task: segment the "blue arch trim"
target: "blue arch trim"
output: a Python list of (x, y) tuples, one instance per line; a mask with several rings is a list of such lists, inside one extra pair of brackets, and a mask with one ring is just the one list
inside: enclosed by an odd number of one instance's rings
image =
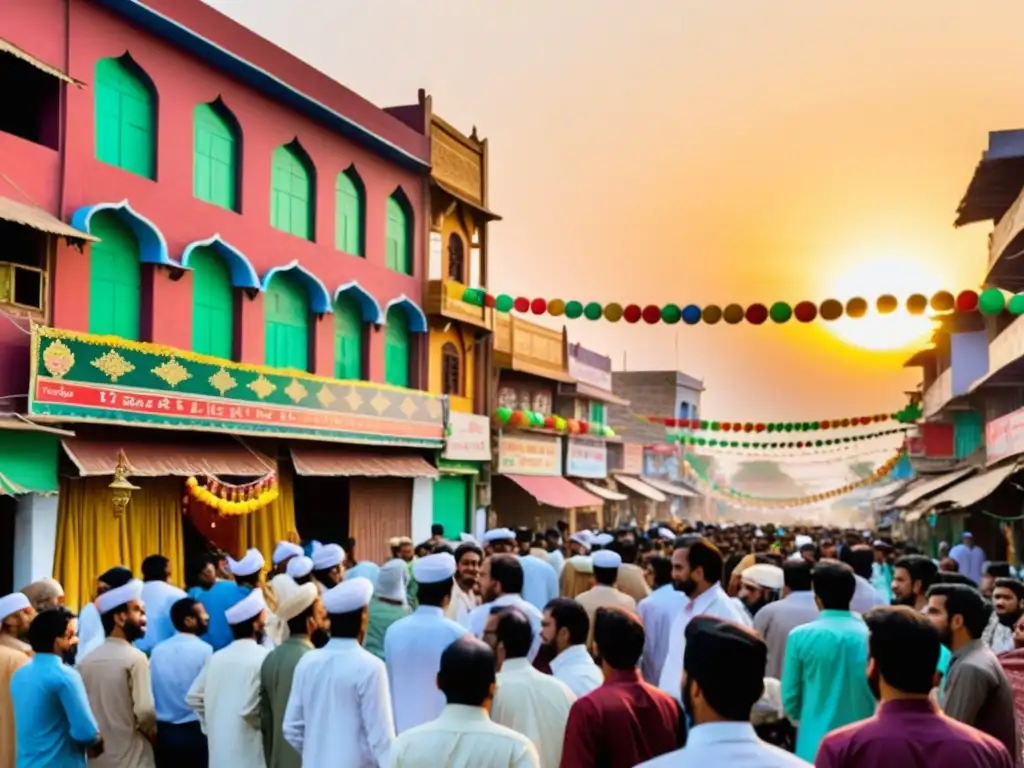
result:
[(336, 303), (342, 297), (349, 297), (356, 302), (360, 308), (364, 323), (371, 323), (375, 325), (383, 325), (383, 314), (378, 301), (355, 280), (337, 287), (334, 299)]
[(314, 275), (299, 264), (298, 260), (294, 260), (288, 264), (273, 268), (266, 272), (261, 283), (260, 290), (265, 292), (273, 276), (282, 273), (292, 273), (306, 288), (310, 304), (311, 311), (316, 314), (333, 314), (333, 309), (331, 297), (324, 284)]
[(426, 333), (428, 330), (428, 324), (426, 316), (422, 309), (404, 294), (389, 302), (384, 309), (384, 319), (386, 324), (387, 313), (393, 308), (400, 308), (405, 314), (409, 326), (409, 330), (414, 333)]
[(105, 202), (79, 208), (71, 216), (71, 224), (76, 228), (91, 234), (91, 219), (95, 213), (103, 211), (113, 211), (132, 231), (138, 240), (141, 262), (179, 268), (183, 266), (170, 257), (166, 239), (158, 227), (150, 220), (133, 209), (126, 198), (118, 203)]
[(180, 262), (182, 267), (189, 268), (190, 258), (196, 249), (208, 247), (213, 249), (228, 265), (232, 285), (237, 288), (261, 289), (261, 282), (256, 271), (247, 257), (239, 250), (222, 239), (218, 233), (207, 239), (193, 242), (186, 246), (182, 254)]

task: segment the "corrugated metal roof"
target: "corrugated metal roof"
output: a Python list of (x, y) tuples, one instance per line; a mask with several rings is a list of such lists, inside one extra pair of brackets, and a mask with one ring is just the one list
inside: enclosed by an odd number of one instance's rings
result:
[(957, 471), (941, 475), (917, 485), (896, 499), (892, 506), (898, 508), (906, 507), (923, 498), (933, 493), (937, 493), (962, 478), (976, 471), (977, 467), (969, 467)]
[(129, 474), (136, 477), (153, 477), (207, 475), (257, 477), (276, 471), (276, 462), (237, 443), (203, 443), (104, 441), (75, 438), (61, 441), (65, 451), (84, 477), (113, 475), (118, 462), (119, 452), (123, 450), (129, 466)]
[(643, 482), (662, 492), (673, 496), (682, 497), (699, 498), (700, 494), (682, 486), (656, 478), (643, 476)]
[(1018, 463), (1014, 462), (1007, 465), (993, 469), (957, 483), (929, 501), (929, 507), (936, 508), (942, 505), (950, 505), (955, 508), (966, 507), (983, 500), (993, 493), (1002, 483), (1020, 468)]
[(82, 241), (99, 242), (99, 238), (79, 230), (63, 222), (42, 209), (0, 196), (0, 219), (13, 223), (22, 225), (44, 233)]
[(627, 495), (620, 493), (586, 481), (582, 481), (582, 485), (587, 491), (608, 501), (623, 501), (628, 499)]
[(327, 448), (301, 446), (290, 448), (296, 472), (303, 476), (348, 477), (395, 477), (414, 478), (418, 477), (435, 478), (440, 476), (440, 472), (419, 455), (404, 453), (389, 454), (347, 450), (340, 448)]
[(12, 43), (0, 37), (0, 53), (6, 53), (19, 59), (43, 72), (52, 76), (66, 83), (82, 87), (84, 83), (66, 74), (60, 70), (38, 59)]
[(657, 502), (664, 502), (668, 500), (666, 496), (660, 491), (652, 487), (645, 482), (628, 475), (616, 474), (614, 479), (618, 484), (623, 485), (630, 490), (644, 497)]

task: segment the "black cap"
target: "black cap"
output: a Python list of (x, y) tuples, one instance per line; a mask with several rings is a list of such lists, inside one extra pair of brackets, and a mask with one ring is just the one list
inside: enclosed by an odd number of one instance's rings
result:
[(112, 589), (123, 586), (133, 579), (133, 575), (130, 569), (124, 566), (115, 566), (99, 576), (98, 580)]
[(531, 543), (533, 540), (533, 530), (524, 526), (520, 526), (515, 529), (516, 541), (522, 543)]
[(699, 682), (707, 676), (719, 676), (727, 672), (733, 680), (755, 679), (761, 682), (765, 673), (767, 657), (767, 646), (756, 633), (746, 627), (708, 616), (698, 616), (691, 620), (685, 631), (684, 669), (689, 677)]

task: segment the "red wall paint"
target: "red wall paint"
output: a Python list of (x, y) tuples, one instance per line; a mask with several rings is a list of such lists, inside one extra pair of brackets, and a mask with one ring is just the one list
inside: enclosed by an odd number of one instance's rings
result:
[[(423, 281), (425, 176), (398, 167), (234, 81), (187, 54), (133, 28), (114, 15), (84, 0), (39, 0), (33, 3), (0, 4), (0, 27), (10, 41), (86, 83), (86, 88), (67, 88), (66, 164), (63, 211), (60, 204), (60, 154), (0, 132), (0, 160), (3, 170), (35, 203), (67, 221), (78, 207), (127, 199), (135, 210), (156, 224), (165, 236), (171, 258), (178, 260), (187, 244), (217, 234), (247, 256), (261, 277), (270, 269), (296, 260), (332, 291), (355, 279), (382, 305), (404, 294), (420, 305)], [(148, 74), (158, 91), (157, 181), (148, 180), (100, 162), (94, 158), (93, 77), (95, 61), (127, 52)], [(162, 0), (149, 4), (271, 72), (393, 142), (424, 158), (430, 155), (427, 138), (197, 0)], [(193, 107), (219, 97), (234, 114), (242, 129), (241, 215), (198, 200), (192, 196)], [(274, 229), (269, 225), (271, 158), (273, 149), (297, 137), (316, 167), (316, 242), (309, 242)], [(191, 274), (174, 280), (166, 268), (151, 269), (153, 317), (141, 327), (150, 327), (152, 342), (187, 349), (191, 347)], [(89, 256), (59, 244), (53, 274), (52, 324), (71, 330), (88, 330)], [(367, 197), (365, 259), (340, 252), (334, 248), (334, 185), (337, 174), (353, 164), (363, 179)], [(384, 267), (385, 209), (387, 197), (401, 185), (413, 208), (414, 275), (401, 275)], [(240, 297), (240, 360), (258, 364), (264, 362), (263, 298)], [(315, 373), (333, 374), (333, 317), (328, 315), (312, 325)], [(372, 328), (369, 334), (369, 379), (384, 380), (384, 329)], [(3, 385), (13, 367), (22, 371), (18, 385), (24, 390), (23, 367), (3, 364), (16, 350), (0, 355), (0, 395), (11, 388)], [(0, 331), (0, 347), (27, 338), (14, 328)], [(69, 12), (70, 41), (65, 61), (65, 14)], [(5, 188), (0, 193), (19, 197)]]

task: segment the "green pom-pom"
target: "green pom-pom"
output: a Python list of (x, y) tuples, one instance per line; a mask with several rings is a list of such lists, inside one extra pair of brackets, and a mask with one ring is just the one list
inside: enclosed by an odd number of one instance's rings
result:
[(720, 429), (720, 423), (716, 421), (712, 422), (711, 421), (710, 429), (713, 431), (719, 431)]
[(603, 316), (603, 307), (600, 303), (594, 302), (590, 302), (585, 307), (583, 311), (584, 316), (589, 320), (594, 321), (600, 320)]
[(768, 423), (766, 426), (766, 431), (770, 433), (774, 432), (776, 430), (776, 426), (775, 423)]
[(583, 313), (583, 306), (579, 301), (571, 300), (565, 304), (565, 316), (570, 319), (578, 319)]
[(1018, 294), (1011, 297), (1008, 303), (1007, 308), (1010, 313), (1014, 315), (1019, 315), (1024, 314), (1024, 293)]
[(661, 308), (661, 318), (663, 323), (670, 324), (675, 324), (680, 321), (682, 314), (680, 309), (677, 305), (671, 304), (667, 304)]
[(1005, 307), (1005, 298), (1003, 293), (999, 289), (991, 288), (981, 292), (978, 301), (978, 308), (981, 313), (985, 315), (996, 315), (1001, 313)]
[(496, 409), (496, 416), (499, 423), (503, 425), (508, 423), (511, 417), (512, 409), (505, 407), (500, 407)]
[(792, 318), (793, 311), (789, 304), (780, 301), (772, 304), (769, 311), (769, 315), (773, 322), (778, 323), (786, 323)]
[(815, 442), (815, 446), (817, 447), (821, 447), (823, 446), (823, 442), (822, 440), (818, 440)]
[(505, 313), (511, 312), (514, 305), (514, 300), (512, 296), (505, 294), (501, 294), (495, 298), (495, 309), (500, 312)]

